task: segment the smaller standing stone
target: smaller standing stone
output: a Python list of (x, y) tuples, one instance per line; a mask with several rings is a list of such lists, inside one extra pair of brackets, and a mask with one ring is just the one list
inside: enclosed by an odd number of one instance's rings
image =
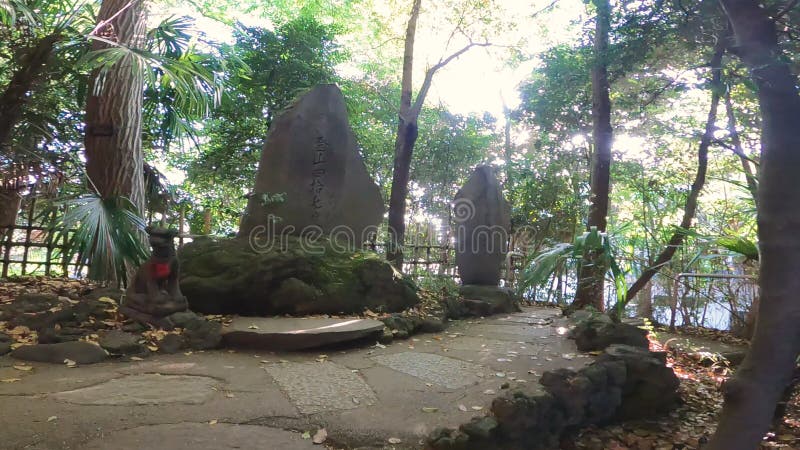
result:
[(497, 286), (500, 280), (501, 266), (508, 250), (508, 239), (510, 227), (510, 207), (503, 196), (501, 187), (490, 166), (478, 166), (466, 184), (457, 192), (453, 206), (453, 217), (456, 223), (456, 262), (463, 285), (471, 284)]

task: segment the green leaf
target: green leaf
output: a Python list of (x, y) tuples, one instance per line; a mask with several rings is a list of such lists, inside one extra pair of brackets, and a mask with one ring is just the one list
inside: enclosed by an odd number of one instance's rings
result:
[(55, 240), (66, 239), (67, 244), (64, 257), (69, 260), (77, 259), (78, 263), (89, 267), (89, 277), (96, 280), (111, 281), (126, 281), (128, 269), (142, 263), (147, 257), (149, 252), (145, 244), (143, 231), (145, 224), (135, 206), (125, 197), (115, 197), (104, 199), (94, 194), (89, 194), (56, 203), (59, 208), (66, 208), (66, 212), (61, 217), (57, 217), (53, 227), (56, 232)]

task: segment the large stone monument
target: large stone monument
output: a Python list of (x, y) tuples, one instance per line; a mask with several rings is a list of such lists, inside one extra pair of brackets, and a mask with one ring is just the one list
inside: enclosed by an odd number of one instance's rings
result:
[(368, 308), (374, 311), (396, 312), (417, 304), (419, 300), (414, 284), (376, 254), (362, 251), (362, 243), (383, 219), (384, 206), (379, 189), (368, 174), (349, 124), (343, 96), (335, 85), (320, 85), (309, 91), (272, 123), (264, 148), (255, 184), (254, 194), (250, 197), (237, 239), (197, 239), (182, 248), (179, 256), (182, 264), (181, 286), (193, 310), (210, 314), (239, 314), (253, 316), (358, 313)]
[(464, 298), (464, 304), (473, 315), (486, 315), (503, 312), (509, 312), (516, 309), (513, 295), (508, 289), (498, 287), (501, 273), (501, 266), (508, 251), (508, 240), (510, 229), (510, 207), (503, 196), (501, 187), (491, 166), (478, 166), (465, 184), (458, 192), (453, 203), (453, 216), (455, 223), (456, 249), (456, 261), (462, 283), (461, 293)]
[[(374, 230), (381, 221), (384, 213), (384, 204), (378, 187), (370, 177), (359, 153), (354, 134), (349, 125), (345, 103), (341, 92), (336, 85), (317, 85), (273, 122), (264, 147), (255, 184), (254, 194), (250, 198), (240, 227), (239, 236), (246, 237), (259, 226), (270, 226), (269, 233), (298, 235), (321, 230), (324, 235), (334, 234), (340, 241), (345, 233), (355, 238), (354, 242), (358, 248), (370, 230)], [(265, 195), (286, 194), (281, 202), (265, 202)], [(270, 215), (278, 219), (270, 224)]]

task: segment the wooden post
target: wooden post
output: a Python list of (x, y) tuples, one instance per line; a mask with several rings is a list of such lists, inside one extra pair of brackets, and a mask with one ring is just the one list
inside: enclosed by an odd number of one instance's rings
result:
[(179, 249), (184, 245), (184, 234), (185, 230), (184, 226), (185, 216), (185, 205), (181, 204), (179, 211), (179, 225), (178, 223), (179, 231), (178, 235), (179, 243)]
[(36, 197), (31, 197), (31, 201), (27, 219), (27, 223), (25, 229), (25, 240), (23, 244), (24, 245), (21, 274), (24, 276), (26, 273), (27, 264), (31, 238), (31, 227), (33, 220), (33, 216), (35, 208)]

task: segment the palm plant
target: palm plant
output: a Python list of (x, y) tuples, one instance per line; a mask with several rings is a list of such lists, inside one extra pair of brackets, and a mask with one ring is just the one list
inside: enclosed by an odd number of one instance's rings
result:
[[(64, 121), (65, 113), (80, 123), (82, 116), (82, 100), (86, 96), (87, 77), (92, 71), (102, 78), (117, 63), (125, 59), (124, 67), (144, 73), (144, 116), (146, 133), (167, 148), (170, 141), (191, 130), (193, 122), (206, 116), (222, 94), (220, 75), (225, 67), (213, 54), (199, 52), (198, 40), (192, 33), (190, 19), (169, 17), (147, 33), (147, 39), (144, 48), (129, 48), (97, 35), (96, 0), (0, 0), (0, 24), (0, 41), (5, 41), (10, 51), (0, 53), (0, 60), (7, 58), (10, 64), (0, 64), (0, 147), (18, 149), (20, 137), (24, 135), (27, 143), (48, 139), (47, 130)], [(87, 179), (90, 192), (59, 203), (61, 213), (50, 226), (68, 243), (64, 256), (89, 266), (90, 278), (125, 283), (129, 267), (139, 263), (147, 254), (142, 232), (144, 211), (140, 211), (129, 198), (100, 191), (84, 171), (80, 177)], [(38, 149), (46, 146), (30, 145), (30, 150), (19, 152), (10, 163), (50, 159)], [(68, 150), (77, 147), (81, 130), (69, 134), (69, 145), (59, 150), (79, 167), (84, 165)], [(74, 104), (48, 108), (38, 108), (41, 98), (77, 98)], [(61, 80), (64, 72), (69, 71), (74, 82), (64, 89), (52, 80)], [(92, 40), (109, 44), (106, 48), (90, 50)], [(163, 189), (152, 188), (153, 193), (163, 193)]]
[(123, 197), (102, 198), (96, 194), (85, 194), (72, 199), (57, 203), (58, 207), (67, 209), (65, 213), (58, 218), (55, 225), (56, 233), (55, 240), (65, 239), (66, 244), (63, 256), (66, 261), (77, 261), (78, 267), (88, 266), (88, 278), (105, 281), (115, 281), (119, 284), (126, 284), (127, 274), (146, 259), (149, 253), (140, 237), (145, 225), (136, 208), (129, 200)]
[(541, 286), (550, 280), (556, 270), (568, 261), (573, 262), (577, 265), (579, 274), (585, 251), (595, 251), (599, 256), (597, 261), (604, 266), (614, 283), (617, 296), (617, 300), (612, 312), (616, 318), (620, 318), (628, 301), (625, 297), (627, 286), (625, 278), (625, 273), (617, 261), (616, 252), (613, 241), (607, 233), (599, 231), (595, 226), (579, 236), (571, 243), (559, 243), (532, 256), (527, 264), (520, 279), (519, 288), (522, 293), (534, 287)]

